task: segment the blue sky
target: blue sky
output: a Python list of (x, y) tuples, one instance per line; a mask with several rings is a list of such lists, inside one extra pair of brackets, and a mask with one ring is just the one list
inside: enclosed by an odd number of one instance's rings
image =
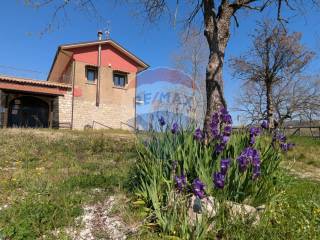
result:
[[(33, 9), (24, 5), (21, 1), (3, 1), (0, 10), (0, 29), (1, 33), (0, 56), (0, 73), (21, 75), (44, 79), (50, 68), (57, 46), (61, 44), (92, 40), (96, 40), (96, 32), (103, 25), (80, 11), (69, 10), (67, 19), (61, 19), (59, 26), (54, 26), (53, 31), (45, 34), (41, 38), (39, 34), (50, 21), (53, 9), (51, 8)], [(180, 31), (179, 25), (174, 29), (167, 18), (162, 20), (155, 26), (146, 24), (143, 19), (132, 15), (132, 6), (122, 6), (118, 4), (101, 4), (108, 1), (97, 0), (100, 13), (103, 17), (111, 22), (111, 38), (115, 40), (147, 62), (151, 67), (172, 66), (171, 58), (172, 54), (178, 47), (178, 35)], [(266, 16), (273, 16), (274, 12), (270, 9), (263, 14), (256, 13), (252, 14), (242, 13), (239, 18), (240, 28), (232, 27), (232, 32), (226, 55), (226, 60), (232, 56), (236, 56), (244, 52), (250, 44), (249, 34), (253, 33), (256, 21)], [(302, 42), (318, 54), (320, 49), (320, 14), (315, 9), (309, 8), (305, 16), (291, 17), (289, 28), (293, 31), (299, 31), (303, 33)], [(225, 87), (226, 98), (230, 106), (234, 105), (233, 97), (239, 93), (240, 82), (232, 77), (226, 63), (224, 71)], [(319, 57), (316, 57), (308, 71), (315, 73), (320, 73)], [(18, 71), (12, 68), (38, 71), (34, 72)]]

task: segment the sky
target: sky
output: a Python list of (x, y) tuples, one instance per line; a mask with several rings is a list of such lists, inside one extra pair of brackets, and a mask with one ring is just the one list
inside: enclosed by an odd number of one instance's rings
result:
[[(58, 21), (53, 24), (52, 31), (41, 34), (51, 21), (53, 10), (53, 6), (36, 9), (25, 5), (23, 0), (7, 0), (2, 2), (0, 10), (0, 31), (1, 35), (0, 54), (0, 74), (7, 74), (41, 79), (45, 79), (50, 68), (58, 46), (62, 44), (96, 40), (97, 30), (102, 29), (108, 26), (111, 31), (111, 38), (115, 40), (149, 64), (151, 68), (164, 67), (172, 67), (172, 55), (179, 46), (179, 35), (181, 31), (181, 25), (174, 26), (167, 18), (163, 18), (155, 25), (147, 23), (141, 16), (137, 15), (137, 8), (132, 5), (124, 5), (116, 1), (96, 0), (98, 10), (104, 20), (100, 21), (80, 9), (76, 10), (71, 6), (67, 10), (66, 18), (63, 14), (58, 16)], [(269, 9), (262, 14), (257, 12), (241, 13), (238, 18), (240, 26), (236, 29), (235, 24), (232, 25), (231, 36), (226, 52), (226, 63), (231, 56), (238, 56), (246, 51), (251, 44), (250, 34), (254, 33), (256, 21), (266, 17), (274, 17), (275, 9)], [(289, 27), (290, 31), (298, 31), (303, 33), (302, 43), (319, 55), (320, 50), (320, 9), (308, 8), (303, 15), (299, 14), (293, 15), (285, 11), (283, 15), (290, 16)], [(225, 90), (225, 95), (229, 106), (235, 106), (234, 97), (238, 95), (241, 82), (232, 77), (228, 64), (225, 64), (224, 72)], [(320, 73), (319, 57), (317, 55), (307, 71), (311, 73)], [(183, 17), (185, 13), (182, 8), (178, 14), (178, 19)], [(233, 117), (237, 118), (237, 113), (233, 113)], [(58, 0), (55, 2), (64, 2)]]

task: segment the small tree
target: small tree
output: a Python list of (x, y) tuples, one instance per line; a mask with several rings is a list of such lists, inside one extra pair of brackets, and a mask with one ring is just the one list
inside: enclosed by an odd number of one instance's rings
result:
[[(292, 114), (300, 110), (309, 101), (309, 97), (318, 94), (311, 89), (307, 80), (301, 78), (301, 74), (305, 68), (310, 62), (314, 54), (306, 49), (300, 42), (301, 38), (301, 33), (295, 33), (289, 34), (282, 26), (274, 25), (267, 21), (259, 25), (257, 32), (253, 37), (253, 43), (251, 48), (245, 56), (238, 57), (231, 59), (231, 66), (235, 76), (245, 81), (245, 84), (251, 84), (246, 88), (244, 96), (250, 98), (247, 102), (242, 96), (243, 103), (248, 104), (251, 111), (257, 111), (254, 118), (260, 117), (268, 120), (269, 128), (274, 128), (274, 124), (275, 114), (278, 114), (277, 119), (282, 122), (287, 118), (293, 118)], [(257, 91), (256, 97), (249, 97), (255, 90)]]

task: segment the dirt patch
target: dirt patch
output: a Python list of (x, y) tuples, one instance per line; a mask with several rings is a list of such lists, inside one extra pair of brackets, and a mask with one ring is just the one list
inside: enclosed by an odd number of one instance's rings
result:
[(318, 181), (320, 181), (320, 168), (310, 167), (306, 168), (305, 166), (303, 169), (298, 169), (300, 170), (294, 169), (290, 169), (291, 172), (295, 175), (296, 175), (301, 178), (310, 179)]
[(66, 231), (70, 237), (74, 240), (88, 240), (103, 239), (122, 240), (127, 239), (127, 236), (137, 231), (136, 227), (126, 225), (121, 217), (117, 216), (113, 216), (112, 212), (113, 208), (117, 203), (117, 199), (115, 196), (111, 196), (103, 202), (92, 205), (88, 205), (84, 207), (84, 214), (77, 220), (80, 221), (81, 226), (78, 230), (73, 229), (69, 229)]

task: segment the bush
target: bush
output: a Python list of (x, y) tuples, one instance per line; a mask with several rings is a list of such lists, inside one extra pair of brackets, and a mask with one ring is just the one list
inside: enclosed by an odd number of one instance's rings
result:
[[(286, 151), (292, 147), (280, 132), (275, 132), (271, 139), (267, 131), (259, 127), (252, 127), (248, 133), (232, 133), (231, 118), (227, 110), (223, 109), (212, 116), (210, 136), (206, 136), (200, 129), (189, 128), (184, 130), (174, 123), (172, 127), (167, 126), (164, 118), (159, 118), (160, 132), (151, 132), (143, 136), (137, 145), (138, 161), (133, 171), (132, 186), (138, 198), (136, 204), (143, 205), (145, 210), (150, 213), (149, 219), (153, 225), (164, 234), (182, 237), (186, 239), (202, 239), (210, 236), (210, 229), (213, 224), (217, 226), (227, 218), (229, 214), (225, 207), (227, 202), (234, 202), (254, 206), (258, 206), (269, 202), (277, 193), (275, 188), (279, 177), (279, 165), (281, 161), (281, 150)], [(217, 214), (213, 216), (203, 211), (203, 202), (213, 200), (218, 202)], [(202, 217), (196, 220), (196, 224), (190, 220), (190, 208), (193, 212), (202, 213)], [(191, 201), (193, 195), (195, 200)]]

